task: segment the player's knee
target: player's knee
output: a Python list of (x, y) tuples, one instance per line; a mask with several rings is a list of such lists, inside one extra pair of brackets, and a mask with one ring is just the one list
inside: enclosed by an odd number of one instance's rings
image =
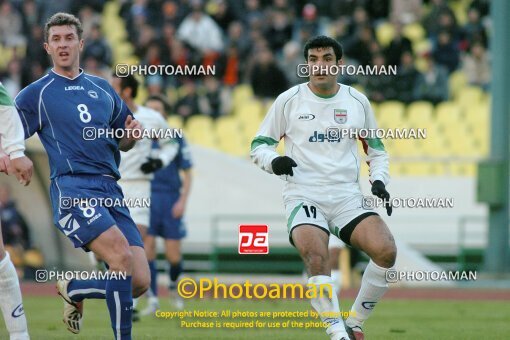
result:
[(131, 272), (133, 260), (133, 255), (128, 245), (124, 247), (120, 246), (116, 246), (112, 248), (113, 257), (112, 255), (109, 262), (108, 262), (111, 270), (118, 271)]
[(376, 262), (379, 266), (386, 268), (388, 268), (392, 267), (395, 263), (396, 259), (397, 251), (395, 244), (393, 243), (394, 244), (389, 244), (382, 249), (379, 253), (378, 258)]
[(150, 276), (148, 275), (144, 275), (144, 276), (137, 278), (133, 283), (133, 297), (136, 298), (141, 296), (142, 295), (149, 289), (150, 285)]

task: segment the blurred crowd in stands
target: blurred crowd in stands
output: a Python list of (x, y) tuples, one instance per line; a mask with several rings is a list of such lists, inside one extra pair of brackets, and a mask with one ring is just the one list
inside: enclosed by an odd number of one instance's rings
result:
[[(201, 113), (215, 118), (230, 113), (232, 88), (241, 83), (250, 84), (256, 96), (262, 99), (272, 99), (290, 87), (306, 80), (297, 76), (297, 65), (304, 62), (302, 47), (309, 37), (320, 34), (332, 35), (343, 45), (345, 63), (356, 65), (398, 65), (397, 76), (340, 76), (339, 82), (362, 87), (372, 101), (398, 100), (407, 103), (418, 100), (424, 100), (436, 103), (448, 100), (448, 78), (453, 71), (462, 70), (470, 84), (487, 90), (490, 82), (490, 60), (487, 49), (490, 24), (488, 0), (472, 0), (465, 9), (467, 21), (460, 25), (450, 4), (463, 0), (307, 0), (120, 0), (120, 16), (125, 20), (128, 37), (140, 62), (146, 65), (215, 65), (215, 76), (202, 77), (149, 75), (144, 81), (149, 94), (169, 94), (172, 111), (184, 118)], [(112, 50), (101, 32), (108, 29), (108, 22), (101, 22), (101, 12), (106, 0), (86, 0), (82, 1), (2, 0), (0, 8), (0, 39), (3, 55), (9, 55), (10, 59), (0, 62), (0, 78), (13, 96), (23, 87), (42, 76), (50, 65), (43, 47), (43, 26), (46, 19), (57, 11), (67, 11), (78, 15), (84, 26), (85, 48), (82, 55), (82, 64), (87, 72), (107, 76), (113, 65)], [(402, 27), (419, 22), (425, 30), (430, 49), (418, 55), (409, 39), (402, 34)], [(377, 39), (377, 29), (381, 24), (393, 24), (394, 35), (389, 44), (384, 47)], [(424, 62), (421, 71), (416, 62), (418, 56)]]

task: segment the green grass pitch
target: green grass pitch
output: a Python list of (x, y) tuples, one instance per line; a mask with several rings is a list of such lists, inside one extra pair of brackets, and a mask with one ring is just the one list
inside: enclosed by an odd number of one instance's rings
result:
[[(425, 339), (509, 339), (510, 304), (506, 301), (462, 301), (410, 300), (383, 300), (377, 307), (374, 313), (364, 327), (367, 339), (410, 339), (414, 340)], [(112, 339), (113, 335), (105, 302), (100, 300), (87, 300), (85, 304), (83, 331), (78, 335), (73, 335), (66, 330), (61, 320), (62, 306), (61, 298), (56, 297), (24, 297), (25, 309), (29, 324), (31, 339)], [(306, 329), (301, 328), (271, 329), (267, 328), (234, 330), (221, 328), (207, 329), (199, 329), (181, 328), (179, 320), (160, 319), (149, 316), (134, 324), (133, 339), (294, 339), (329, 339), (321, 328)], [(186, 301), (185, 310), (215, 311), (230, 310), (267, 312), (280, 311), (305, 311), (310, 309), (309, 302), (302, 300), (270, 300), (258, 301), (236, 300), (219, 300), (208, 299)], [(167, 299), (162, 299), (161, 311), (173, 311)], [(0, 325), (0, 339), (8, 339), (3, 321)], [(297, 320), (305, 322), (313, 319), (301, 319), (283, 318), (276, 321)], [(341, 302), (342, 306), (347, 307), (353, 302), (346, 300)], [(229, 321), (250, 321), (253, 319), (230, 319)], [(261, 321), (275, 321), (266, 318), (255, 318)], [(145, 303), (143, 300), (140, 305), (143, 309)], [(199, 319), (203, 321), (212, 321), (212, 319)], [(187, 320), (200, 320), (195, 317)]]

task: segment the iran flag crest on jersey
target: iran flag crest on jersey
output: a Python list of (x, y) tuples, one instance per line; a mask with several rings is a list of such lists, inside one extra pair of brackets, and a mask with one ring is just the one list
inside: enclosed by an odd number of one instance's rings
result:
[(334, 119), (336, 123), (341, 124), (345, 124), (347, 120), (347, 110), (345, 109), (334, 109)]

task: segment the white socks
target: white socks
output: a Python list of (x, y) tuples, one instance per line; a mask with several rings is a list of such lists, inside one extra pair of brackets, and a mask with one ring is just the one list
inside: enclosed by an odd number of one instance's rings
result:
[(10, 340), (28, 340), (29, 338), (26, 319), (24, 312), (21, 293), (17, 274), (14, 266), (11, 261), (8, 253), (6, 252), (5, 258), (0, 261), (0, 305), (6, 326), (7, 329), (10, 335)]
[(137, 309), (135, 308), (137, 307), (139, 298), (134, 298), (132, 299), (133, 301), (133, 309)]
[(371, 259), (363, 275), (360, 289), (355, 301), (351, 309), (351, 313), (345, 323), (350, 327), (358, 326), (361, 327), (363, 323), (369, 316), (373, 310), (376, 304), (388, 290), (388, 284), (386, 278), (386, 271), (389, 269), (378, 266)]
[(336, 269), (337, 270), (331, 270), (331, 277), (334, 283), (334, 284), (337, 294), (340, 294), (342, 283), (342, 274), (340, 270)]
[(346, 335), (343, 321), (340, 314), (339, 304), (337, 294), (334, 287), (334, 283), (331, 277), (324, 275), (316, 275), (318, 276), (313, 276), (308, 279), (308, 285), (315, 285), (315, 292), (317, 292), (317, 296), (311, 299), (312, 306), (318, 313), (322, 321), (329, 324), (329, 326), (326, 331), (331, 338), (336, 338), (335, 335), (342, 334)]

